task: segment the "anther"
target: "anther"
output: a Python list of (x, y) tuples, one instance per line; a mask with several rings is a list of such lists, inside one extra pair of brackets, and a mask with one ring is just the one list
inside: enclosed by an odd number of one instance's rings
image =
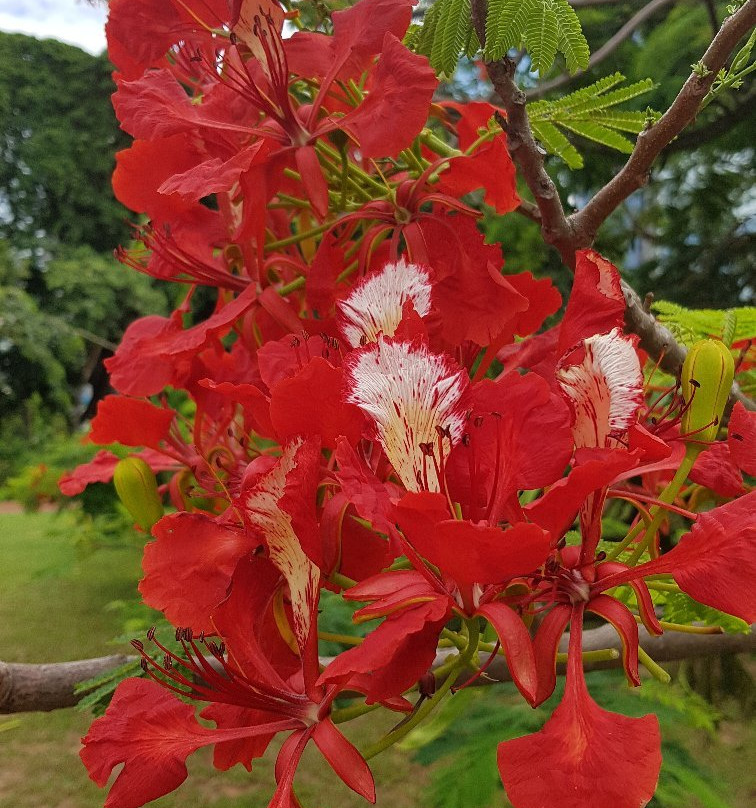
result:
[(146, 659), (142, 658), (140, 662), (140, 666), (143, 671), (147, 672), (149, 668), (149, 665)]
[(148, 630), (146, 634), (146, 636), (149, 641), (153, 641), (155, 636), (156, 631), (156, 627), (155, 626), (151, 626)]
[(136, 639), (132, 639), (131, 641), (131, 645), (137, 650), (141, 652), (144, 648), (143, 644), (140, 640)]

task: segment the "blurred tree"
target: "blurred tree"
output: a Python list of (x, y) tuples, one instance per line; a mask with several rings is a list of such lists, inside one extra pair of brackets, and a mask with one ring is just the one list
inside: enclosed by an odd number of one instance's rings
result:
[(126, 145), (125, 135), (119, 130), (109, 102), (112, 90), (111, 67), (104, 55), (97, 57), (53, 40), (39, 40), (22, 35), (0, 33), (0, 233), (17, 248), (34, 249), (41, 234), (68, 244), (86, 244), (99, 251), (110, 251), (129, 236), (126, 210), (116, 202), (110, 189), (110, 178), (114, 165), (114, 152)]

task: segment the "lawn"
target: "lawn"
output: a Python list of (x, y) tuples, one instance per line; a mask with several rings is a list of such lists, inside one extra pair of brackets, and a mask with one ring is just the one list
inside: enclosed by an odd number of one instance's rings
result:
[[(0, 601), (0, 659), (10, 662), (44, 662), (68, 660), (132, 650), (127, 647), (109, 643), (122, 629), (116, 616), (105, 608), (109, 602), (132, 595), (139, 572), (138, 550), (101, 550), (91, 556), (78, 556), (73, 537), (58, 529), (51, 531), (59, 517), (53, 514), (0, 514), (0, 556), (3, 560), (2, 594)], [(105, 793), (90, 782), (78, 758), (79, 739), (86, 732), (92, 716), (75, 710), (62, 710), (51, 713), (19, 715), (20, 724), (0, 733), (0, 804), (5, 808), (95, 808), (103, 805)], [(272, 794), (272, 754), (268, 754), (250, 774), (238, 766), (226, 774), (214, 771), (208, 750), (202, 750), (189, 760), (190, 779), (174, 794), (152, 803), (156, 808), (207, 806), (214, 808), (265, 808)], [(383, 805), (420, 807), (424, 769), (408, 762), (403, 752), (393, 749), (372, 763)], [(297, 780), (297, 792), (306, 806), (363, 807), (366, 803), (339, 783), (316, 752), (310, 749)], [(364, 724), (357, 728), (357, 737), (366, 741), (377, 730)], [(16, 718), (0, 716), (0, 729)]]

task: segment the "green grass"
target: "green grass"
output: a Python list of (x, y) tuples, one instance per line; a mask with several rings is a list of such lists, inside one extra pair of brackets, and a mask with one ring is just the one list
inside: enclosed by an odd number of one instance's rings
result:
[[(121, 631), (117, 616), (104, 608), (109, 602), (133, 595), (141, 557), (136, 549), (101, 550), (88, 556), (77, 555), (74, 536), (67, 532), (65, 518), (50, 514), (0, 515), (0, 575), (0, 659), (10, 662), (42, 662), (61, 661), (131, 650), (126, 646), (111, 645), (110, 640)], [(106, 793), (90, 782), (78, 758), (80, 737), (86, 733), (92, 716), (72, 709), (48, 713), (0, 716), (0, 728), (20, 718), (20, 724), (0, 733), (0, 804), (5, 808), (97, 808), (103, 804)], [(150, 804), (158, 808), (194, 808), (201, 805), (216, 808), (265, 808), (273, 792), (273, 764), (276, 745), (250, 774), (238, 766), (226, 774), (212, 769), (210, 750), (201, 750), (189, 760), (190, 778), (176, 793)], [(409, 763), (404, 753), (395, 749), (372, 762), (381, 804), (400, 807), (422, 806), (421, 791), (426, 778), (422, 768)], [(368, 805), (339, 782), (317, 751), (308, 749), (295, 785), (304, 806), (335, 806), (349, 808)], [(395, 720), (389, 715), (378, 728), (367, 718), (349, 734), (363, 744)]]

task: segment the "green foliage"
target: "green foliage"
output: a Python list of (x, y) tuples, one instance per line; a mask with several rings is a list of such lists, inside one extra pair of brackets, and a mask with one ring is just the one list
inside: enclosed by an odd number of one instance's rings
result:
[(505, 55), (509, 49), (524, 46), (531, 58), (531, 69), (543, 76), (551, 67), (558, 51), (563, 53), (569, 73), (587, 68), (590, 54), (589, 48), (576, 13), (566, 0), (495, 0), (489, 4), (486, 25), (486, 47), (484, 53), (485, 59), (496, 60)]
[(426, 13), (423, 26), (413, 26), (405, 39), (405, 43), (420, 53), (427, 55), (432, 65), (440, 75), (452, 76), (461, 54), (472, 55), (480, 49), (473, 31), (470, 13), (470, 0), (438, 0)]
[(738, 342), (756, 339), (756, 307), (739, 307), (726, 310), (706, 309), (691, 309), (665, 300), (657, 300), (651, 306), (658, 320), (664, 324), (678, 340), (687, 346), (707, 337), (720, 337), (729, 345)]
[(127, 137), (118, 128), (108, 99), (112, 92), (111, 67), (104, 56), (95, 57), (76, 48), (53, 40), (38, 40), (23, 35), (0, 33), (0, 197), (6, 210), (0, 221), (0, 235), (9, 238), (16, 247), (35, 248), (41, 233), (68, 243), (85, 243), (100, 251), (112, 250), (119, 242), (128, 238), (127, 213), (115, 200), (110, 189), (110, 178), (114, 165), (114, 151), (127, 146)]
[[(429, 803), (438, 808), (463, 808), (474, 805), (484, 808), (502, 804), (501, 786), (496, 764), (496, 750), (498, 742), (538, 731), (558, 702), (560, 695), (556, 695), (536, 710), (531, 709), (508, 685), (486, 688), (473, 688), (459, 692), (445, 702), (431, 719), (411, 733), (402, 743), (402, 748), (412, 752), (415, 759), (426, 766), (435, 763), (428, 788)], [(707, 702), (682, 684), (664, 685), (649, 681), (640, 688), (629, 689), (618, 672), (589, 673), (589, 685), (593, 696), (606, 709), (634, 716), (640, 716), (652, 711), (658, 715), (662, 729), (664, 759), (657, 793), (650, 805), (659, 808), (681, 808), (690, 804), (690, 797), (696, 797), (704, 808), (731, 808), (725, 798), (728, 786), (712, 772), (705, 769), (675, 736), (680, 725), (712, 733), (720, 714)]]
[(533, 132), (547, 151), (558, 156), (565, 161), (570, 168), (582, 168), (583, 158), (561, 130), (560, 127), (587, 139), (624, 153), (631, 153), (634, 144), (620, 133), (627, 132), (637, 134), (644, 126), (646, 113), (638, 111), (615, 110), (617, 106), (651, 90), (654, 82), (648, 78), (623, 87), (617, 87), (626, 80), (622, 74), (616, 73), (599, 80), (588, 86), (553, 101), (543, 100), (531, 103), (527, 108)]
[(749, 633), (750, 627), (746, 622), (740, 619), (699, 603), (691, 598), (686, 593), (666, 593), (664, 600), (664, 619), (669, 622), (686, 625), (692, 623), (702, 623), (708, 626), (718, 626), (728, 633)]
[(69, 329), (63, 320), (41, 310), (33, 297), (22, 289), (10, 286), (0, 286), (0, 416), (5, 417), (17, 408), (20, 402), (37, 392), (48, 407), (65, 411), (71, 403), (67, 387), (67, 368), (82, 363), (85, 356), (83, 339)]
[[(589, 48), (575, 12), (566, 0), (492, 0), (487, 6), (485, 58), (492, 61), (502, 58), (509, 49), (524, 46), (530, 56), (530, 67), (542, 76), (551, 68), (558, 52), (563, 53), (570, 74), (586, 68), (589, 60)], [(428, 56), (433, 67), (440, 73), (449, 76), (453, 73), (461, 54), (471, 57), (479, 50), (479, 44), (473, 30), (470, 11), (470, 0), (437, 0), (426, 13), (422, 28), (414, 27), (404, 40), (409, 46)]]

